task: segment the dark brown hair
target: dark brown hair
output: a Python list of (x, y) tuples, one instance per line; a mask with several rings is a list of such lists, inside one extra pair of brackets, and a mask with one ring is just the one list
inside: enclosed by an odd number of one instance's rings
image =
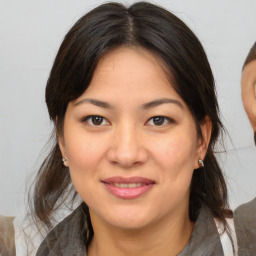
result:
[[(128, 8), (118, 3), (108, 3), (99, 6), (78, 20), (65, 37), (56, 56), (46, 87), (46, 101), (50, 117), (54, 124), (58, 117), (56, 130), (58, 135), (62, 135), (63, 122), (68, 103), (76, 99), (86, 90), (89, 85), (98, 62), (104, 54), (118, 47), (125, 46), (138, 46), (142, 47), (160, 58), (164, 64), (174, 88), (186, 103), (193, 115), (199, 136), (201, 136), (200, 126), (207, 116), (212, 120), (212, 133), (207, 153), (204, 161), (205, 167), (194, 171), (191, 183), (191, 189), (189, 207), (189, 214), (192, 221), (196, 220), (202, 204), (207, 205), (215, 217), (220, 219), (225, 225), (225, 208), (227, 208), (227, 190), (224, 178), (221, 170), (214, 155), (213, 149), (223, 127), (219, 117), (219, 110), (216, 95), (214, 78), (203, 47), (193, 32), (177, 17), (165, 9), (146, 2), (138, 2)], [(71, 179), (68, 169), (63, 166), (59, 146), (55, 137), (55, 143), (50, 153), (43, 163), (39, 171), (35, 182), (33, 203), (34, 213), (40, 221), (51, 227), (51, 214), (64, 202), (67, 189), (70, 189)], [(89, 242), (93, 232), (92, 227), (90, 233)], [(74, 196), (77, 194), (73, 189)]]
[(242, 67), (243, 70), (245, 66), (251, 62), (255, 60), (256, 60), (256, 41), (250, 50), (247, 56), (243, 65), (243, 69)]

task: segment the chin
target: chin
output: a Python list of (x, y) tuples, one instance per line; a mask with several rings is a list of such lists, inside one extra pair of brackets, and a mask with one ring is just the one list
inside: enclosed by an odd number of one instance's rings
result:
[(109, 223), (117, 228), (118, 228), (126, 230), (134, 230), (141, 229), (149, 225), (150, 221), (148, 221), (144, 219), (139, 219), (135, 217), (136, 218), (125, 218), (127, 219), (122, 218), (116, 219), (110, 222), (112, 223)]
[(109, 212), (109, 214), (104, 216), (102, 216), (105, 220), (107, 222), (111, 225), (122, 229), (139, 229), (149, 225), (149, 224), (153, 222), (154, 218), (152, 215), (152, 213), (143, 211), (142, 210), (138, 211), (130, 209), (121, 209), (123, 210), (113, 212)]

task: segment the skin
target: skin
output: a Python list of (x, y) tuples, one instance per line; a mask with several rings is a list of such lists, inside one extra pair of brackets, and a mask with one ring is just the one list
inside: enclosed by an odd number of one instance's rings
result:
[(249, 119), (251, 125), (255, 133), (256, 131), (256, 59), (245, 66), (242, 73), (241, 83), (242, 89), (242, 99), (245, 110)]
[[(194, 169), (199, 168), (198, 159), (204, 159), (211, 134), (211, 123), (208, 117), (201, 126), (203, 137), (198, 138), (193, 117), (187, 106), (180, 96), (175, 92), (164, 71), (162, 62), (146, 50), (138, 47), (132, 48), (119, 48), (105, 55), (98, 64), (89, 87), (79, 98), (69, 104), (65, 115), (63, 136), (59, 141), (63, 157), (67, 158), (67, 162), (73, 183), (79, 194), (89, 207), (94, 232), (94, 236), (88, 250), (88, 256), (103, 255), (142, 255), (146, 256), (153, 255), (176, 255), (184, 248), (190, 237), (193, 225), (188, 216), (190, 182)], [(155, 182), (154, 187), (136, 199), (122, 199), (110, 193), (106, 188), (102, 180), (113, 176), (130, 177), (137, 176), (147, 178)], [(95, 125), (90, 115), (105, 117), (100, 125)], [(152, 117), (164, 116), (162, 125), (157, 125)], [(159, 99), (171, 99), (171, 102), (163, 101), (159, 104)], [(94, 100), (103, 101), (108, 104), (99, 104)], [(154, 101), (156, 104), (147, 104)]]

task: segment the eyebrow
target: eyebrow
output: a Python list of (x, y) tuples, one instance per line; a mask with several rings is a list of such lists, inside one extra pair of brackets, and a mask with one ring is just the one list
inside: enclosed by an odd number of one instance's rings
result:
[[(164, 104), (171, 104), (169, 103), (175, 104), (181, 108), (181, 109), (185, 109), (184, 108), (183, 104), (179, 101), (174, 99), (168, 98), (163, 98), (155, 100), (154, 100), (144, 104), (142, 106), (143, 109), (149, 109)], [(80, 105), (84, 103), (88, 103), (104, 108), (109, 109), (113, 108), (109, 103), (99, 100), (93, 99), (87, 98), (89, 99), (83, 99), (73, 104), (76, 106)]]
[(112, 107), (109, 103), (102, 101), (94, 99), (82, 99), (82, 100), (75, 103), (74, 105), (77, 106), (82, 104), (83, 103), (90, 103), (97, 106), (104, 108), (108, 108), (106, 109), (112, 108)]
[(142, 105), (142, 108), (147, 109), (155, 107), (163, 104), (167, 104), (170, 103), (175, 104), (181, 108), (181, 109), (185, 109), (184, 108), (183, 104), (179, 101), (174, 99), (167, 98), (163, 98), (161, 99), (153, 100), (153, 101), (146, 103)]

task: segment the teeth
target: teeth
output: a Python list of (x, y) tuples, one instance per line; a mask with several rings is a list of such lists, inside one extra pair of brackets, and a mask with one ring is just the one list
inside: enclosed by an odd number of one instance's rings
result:
[(113, 183), (115, 184), (111, 184), (111, 185), (122, 188), (134, 188), (143, 186), (146, 184), (138, 183), (128, 183), (130, 184), (124, 183)]

